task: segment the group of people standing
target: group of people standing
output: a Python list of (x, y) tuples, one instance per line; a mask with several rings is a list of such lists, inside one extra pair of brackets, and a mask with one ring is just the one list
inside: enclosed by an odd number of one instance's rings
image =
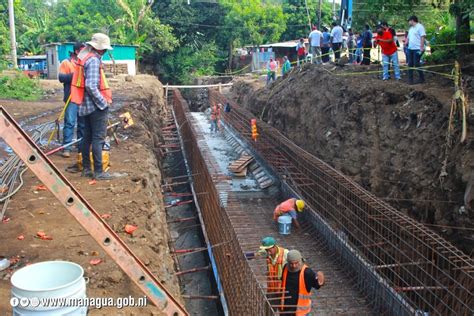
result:
[[(347, 34), (342, 27), (337, 23), (333, 21), (331, 31), (324, 26), (321, 32), (317, 26), (313, 26), (311, 31), (308, 36), (309, 52), (306, 50), (305, 38), (300, 38), (296, 46), (297, 66), (308, 60), (308, 53), (310, 53), (312, 63), (321, 64), (326, 63), (330, 61), (330, 55), (332, 50), (335, 62), (339, 62), (341, 58), (341, 52), (347, 48), (348, 52), (348, 63), (353, 64), (370, 65), (371, 61), (371, 48), (381, 47), (383, 70), (382, 80), (389, 80), (391, 69), (393, 70), (393, 78), (397, 80), (401, 80), (401, 75), (398, 54), (398, 49), (400, 45), (396, 32), (387, 22), (382, 22), (376, 26), (376, 33), (373, 34), (371, 28), (367, 23), (362, 33), (356, 32), (349, 28)], [(424, 74), (420, 68), (421, 58), (425, 50), (426, 33), (424, 28), (416, 16), (412, 16), (408, 19), (409, 29), (405, 36), (404, 45), (404, 50), (408, 67), (408, 84), (424, 83)], [(267, 78), (267, 83), (275, 80), (276, 76), (277, 62), (271, 59), (268, 68), (269, 74)], [(286, 74), (291, 68), (291, 64), (285, 55), (282, 70), (282, 75)], [(419, 77), (418, 81), (414, 82), (414, 70), (418, 70)], [(345, 41), (346, 47), (343, 46)]]

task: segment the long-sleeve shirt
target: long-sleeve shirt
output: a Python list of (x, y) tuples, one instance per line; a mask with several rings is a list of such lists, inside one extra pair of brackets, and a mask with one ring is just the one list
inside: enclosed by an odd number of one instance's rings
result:
[(101, 93), (99, 89), (100, 81), (100, 66), (101, 62), (100, 57), (97, 53), (96, 56), (91, 57), (86, 61), (84, 66), (85, 88), (84, 99), (82, 104), (79, 108), (78, 112), (79, 116), (85, 116), (90, 114), (97, 109), (103, 110), (107, 108), (108, 106), (107, 102)]

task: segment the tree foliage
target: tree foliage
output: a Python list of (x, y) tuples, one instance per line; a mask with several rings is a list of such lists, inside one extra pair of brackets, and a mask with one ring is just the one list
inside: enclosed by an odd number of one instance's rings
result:
[(353, 15), (354, 17), (354, 26), (361, 30), (366, 23), (374, 27), (380, 21), (386, 21), (391, 25), (398, 29), (408, 29), (408, 24), (407, 20), (410, 16), (417, 15), (420, 21), (428, 28), (434, 26), (442, 17), (448, 13), (450, 0), (400, 0), (393, 2), (381, 0), (365, 0), (361, 3), (355, 2)]
[[(283, 11), (287, 20), (287, 27), (284, 33), (282, 34), (281, 39), (285, 41), (292, 40), (307, 36), (311, 30), (310, 29), (308, 18), (308, 13), (310, 18), (311, 24), (318, 25), (318, 0), (307, 0), (308, 11), (306, 9), (305, 4), (305, 0), (287, 0), (283, 2)], [(332, 14), (331, 3), (324, 1), (321, 6), (321, 27), (325, 26), (330, 27), (332, 20)]]
[(162, 78), (162, 79), (173, 82), (190, 83), (196, 78), (200, 76), (211, 75), (215, 74), (215, 66), (219, 59), (217, 50), (217, 46), (213, 43), (207, 43), (197, 49), (190, 46), (182, 46), (173, 54), (168, 55), (163, 61), (163, 65), (168, 70)]
[(242, 45), (251, 44), (255, 45), (262, 44), (279, 40), (281, 35), (286, 29), (286, 18), (283, 12), (282, 6), (268, 2), (257, 0), (244, 0), (240, 1), (226, 0), (222, 0), (222, 4), (226, 9), (227, 13), (224, 19), (225, 25), (224, 34), (231, 43)]

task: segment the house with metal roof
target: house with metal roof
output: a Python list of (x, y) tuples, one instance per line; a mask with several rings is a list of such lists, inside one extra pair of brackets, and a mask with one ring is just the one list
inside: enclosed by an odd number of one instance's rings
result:
[[(136, 52), (137, 46), (133, 45), (112, 45), (113, 49), (112, 51), (108, 51), (102, 58), (104, 63), (105, 73), (136, 75), (137, 71), (136, 66)], [(73, 50), (74, 42), (68, 42), (66, 43), (52, 43), (45, 45), (48, 74), (48, 79), (58, 79), (59, 66), (62, 61), (68, 58)]]

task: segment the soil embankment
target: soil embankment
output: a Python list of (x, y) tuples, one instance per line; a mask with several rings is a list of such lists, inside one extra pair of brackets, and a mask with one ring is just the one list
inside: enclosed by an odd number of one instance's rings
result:
[[(164, 108), (163, 90), (161, 84), (156, 78), (149, 76), (137, 76), (128, 82), (121, 80), (113, 83), (115, 109), (112, 108), (111, 121), (115, 121), (119, 113), (129, 111), (134, 119), (135, 125), (129, 129), (117, 131), (122, 140), (119, 145), (112, 143), (111, 154), (111, 172), (126, 173), (126, 177), (91, 184), (88, 179), (81, 178), (79, 174), (63, 173), (100, 214), (110, 214), (107, 222), (176, 298), (180, 297), (179, 283), (174, 274), (174, 264), (168, 248), (169, 237), (161, 188), (161, 175), (156, 153), (154, 149), (159, 141), (160, 123)], [(90, 281), (86, 288), (88, 297), (131, 297), (140, 298), (143, 294), (117, 265), (61, 205), (50, 192), (37, 189), (42, 183), (29, 170), (24, 177), (25, 183), (19, 192), (13, 197), (5, 214), (10, 220), (2, 224), (2, 238), (4, 242), (0, 246), (0, 255), (19, 260), (12, 268), (0, 272), (0, 314), (9, 313), (10, 279), (12, 272), (30, 263), (52, 260), (65, 260), (75, 262), (81, 265)], [(34, 108), (35, 103), (9, 101), (0, 103), (5, 104), (8, 111), (20, 117), (29, 117), (51, 110), (56, 111), (30, 123), (35, 124), (54, 120), (62, 106), (61, 99), (57, 96), (49, 100), (43, 100), (40, 106)], [(118, 309), (114, 308), (90, 309), (88, 315), (160, 315), (159, 311), (149, 301), (147, 307)], [(51, 158), (61, 171), (77, 160), (74, 154), (69, 160), (57, 155)], [(123, 230), (126, 224), (135, 224), (138, 228), (131, 236)], [(38, 231), (42, 231), (51, 236), (53, 240), (42, 240), (35, 237)], [(91, 259), (101, 259), (101, 263), (95, 265), (91, 264)], [(25, 235), (23, 240), (16, 239), (20, 235)]]
[(278, 129), (297, 144), (357, 181), (365, 188), (402, 211), (427, 224), (444, 235), (469, 254), (474, 247), (474, 239), (470, 230), (453, 228), (472, 228), (474, 220), (473, 198), (469, 196), (467, 188), (472, 185), (473, 169), (473, 135), (471, 130), (468, 140), (461, 145), (459, 141), (459, 120), (456, 121), (456, 130), (449, 145), (446, 141), (453, 85), (452, 81), (439, 76), (429, 76), (427, 85), (409, 86), (403, 82), (381, 81), (373, 75), (345, 75), (344, 72), (361, 71), (359, 67), (349, 66), (342, 70), (330, 65), (321, 67), (306, 65), (301, 69), (295, 69), (287, 76), (276, 81), (268, 87), (257, 89), (250, 80), (237, 82), (230, 93), (235, 100)]

